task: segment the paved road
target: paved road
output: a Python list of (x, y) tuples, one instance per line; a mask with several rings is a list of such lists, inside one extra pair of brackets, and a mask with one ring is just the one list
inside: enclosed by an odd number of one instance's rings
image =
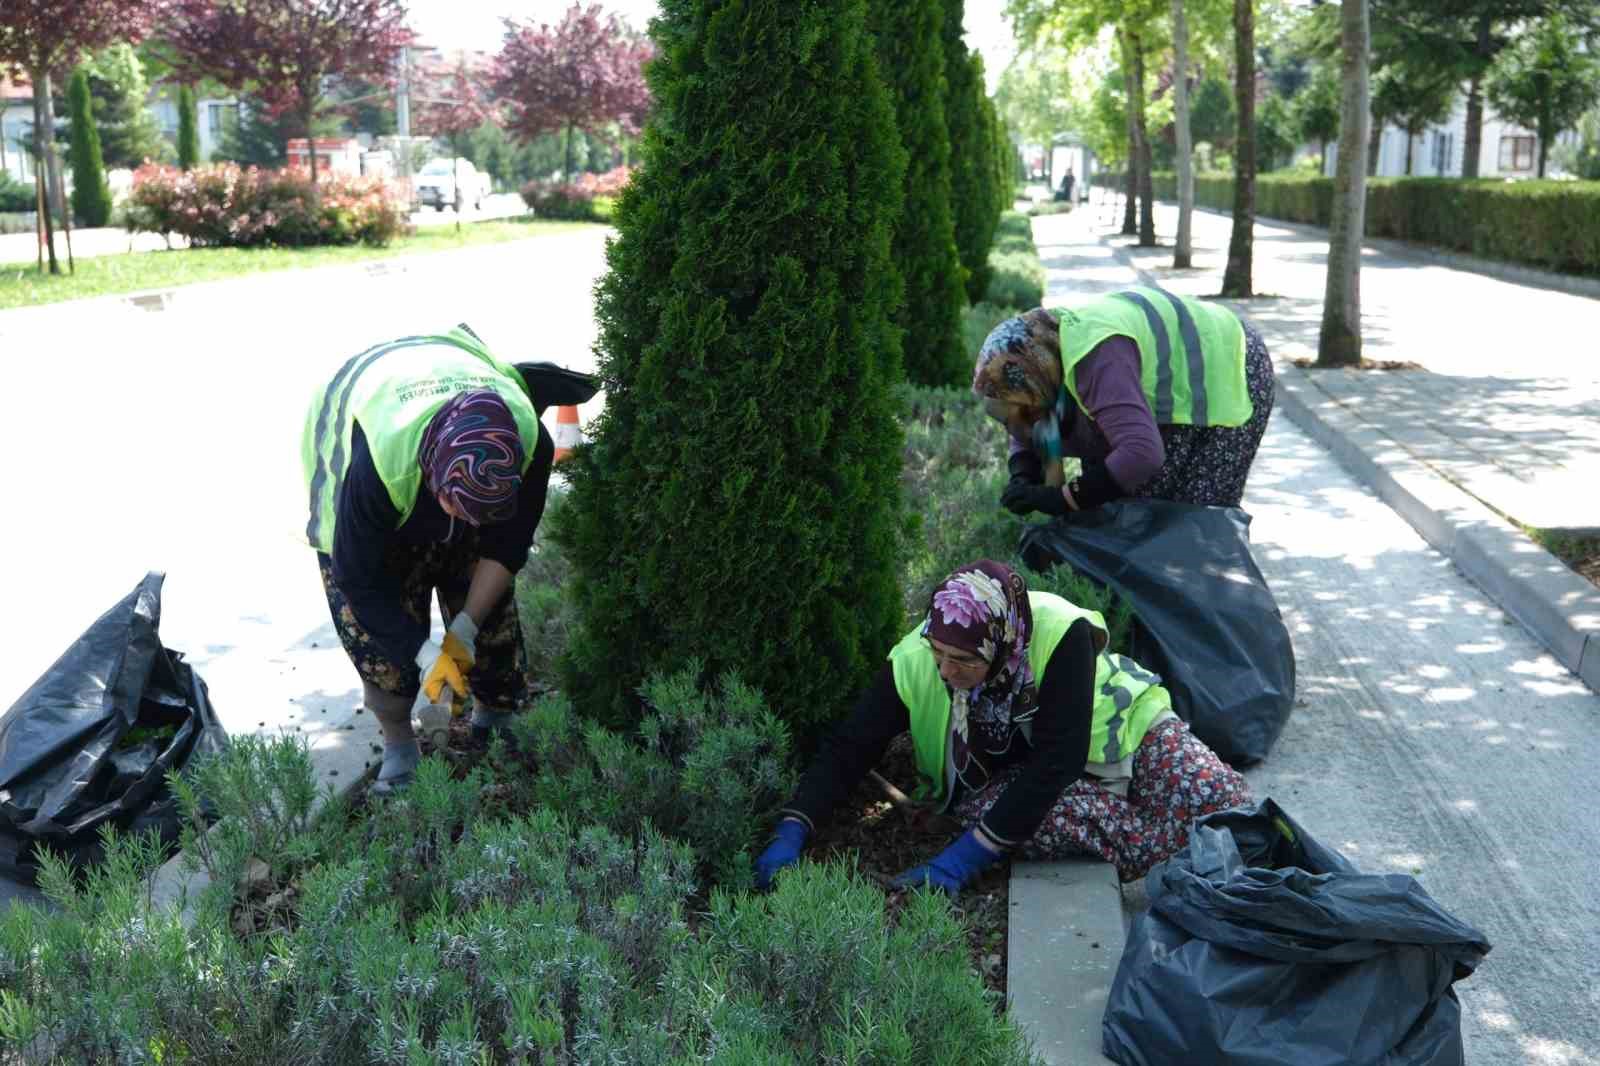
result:
[[(1270, 759), (1247, 774), (1258, 795), (1272, 795), (1313, 833), (1369, 871), (1413, 873), (1444, 906), (1483, 931), (1495, 947), (1475, 977), (1459, 986), (1470, 1063), (1566, 1066), (1600, 1064), (1600, 896), (1593, 874), (1600, 819), (1592, 800), (1600, 756), (1600, 700), (1393, 512), (1283, 416), (1277, 409), (1245, 494), (1256, 555), (1291, 628), (1298, 658), (1298, 707)], [(1423, 322), (1438, 319), (1440, 294), (1471, 286), (1477, 305), (1496, 308), (1496, 324), (1482, 327), (1493, 344), (1501, 323), (1534, 308), (1592, 334), (1599, 304), (1431, 267), (1409, 273), (1393, 262), (1363, 278), (1364, 298), (1386, 315), (1385, 334), (1411, 338), (1392, 352), (1466, 377), (1491, 364), (1460, 335), (1446, 352), (1430, 346)], [(1227, 220), (1197, 215), (1203, 269), (1177, 277), (1154, 262), (1163, 253), (1130, 254), (1090, 213), (1039, 220), (1035, 228), (1049, 269), (1049, 304), (1126, 286), (1139, 278), (1134, 264), (1159, 271), (1161, 284), (1180, 291), (1216, 292)], [(1258, 289), (1296, 293), (1312, 282), (1302, 266), (1316, 254), (1302, 238), (1273, 242), (1273, 227), (1259, 227)], [(1582, 383), (1593, 368), (1525, 342), (1525, 372)]]

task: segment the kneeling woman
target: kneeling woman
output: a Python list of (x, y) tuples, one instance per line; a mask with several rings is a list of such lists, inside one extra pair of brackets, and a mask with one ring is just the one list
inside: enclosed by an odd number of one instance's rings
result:
[(1108, 635), (1102, 616), (1052, 594), (1027, 590), (1020, 576), (1003, 564), (985, 560), (963, 566), (934, 591), (927, 619), (897, 644), (876, 681), (859, 699), (852, 717), (825, 742), (779, 822), (773, 841), (757, 861), (757, 884), (766, 888), (777, 871), (796, 861), (807, 837), (880, 759), (893, 738), (909, 729), (922, 786), (919, 797), (959, 816), (969, 829), (940, 855), (895, 879), (900, 887), (929, 884), (954, 894), (1007, 851), (1032, 860), (1090, 853), (1115, 864), (1122, 881), (1133, 881), (1184, 846), (1194, 818), (1251, 801), (1247, 783), (1196, 738), (1175, 714), (1160, 680), (1128, 658), (1107, 652)]

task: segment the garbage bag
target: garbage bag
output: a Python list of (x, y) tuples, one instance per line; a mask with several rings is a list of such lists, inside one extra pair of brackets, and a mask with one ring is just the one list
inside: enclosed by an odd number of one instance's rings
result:
[(162, 646), (158, 632), (163, 574), (153, 571), (130, 593), (93, 623), (0, 719), (0, 869), (31, 883), (38, 873), (37, 847), (43, 843), (80, 866), (100, 857), (99, 827), (106, 822), (131, 833), (156, 828), (167, 842), (177, 839), (180, 812), (166, 782), (167, 771), (182, 769), (192, 757), (222, 751), (228, 740), (211, 704), (206, 685), (178, 653)]
[(1266, 757), (1291, 714), (1295, 687), (1295, 660), (1291, 640), (1274, 598), (1249, 549), (1249, 515), (1240, 509), (1125, 499), (1065, 520), (1029, 526), (1019, 548), (1028, 565), (1038, 571), (1062, 563), (1116, 592), (1136, 614), (1128, 655), (1160, 676), (1178, 716), (1188, 722), (1194, 734), (1231, 766), (1246, 767)]
[(1452, 984), (1470, 975), (1491, 947), (1481, 933), (1450, 915), (1410, 876), (1362, 874), (1340, 854), (1319, 844), (1269, 798), (1254, 807), (1218, 812), (1196, 821), (1187, 849), (1154, 868), (1145, 879), (1151, 907), (1135, 919), (1108, 997), (1102, 1025), (1103, 1053), (1124, 1066), (1183, 1062), (1188, 1066), (1377, 1066), (1458, 1066), (1464, 1062), (1459, 1005)]

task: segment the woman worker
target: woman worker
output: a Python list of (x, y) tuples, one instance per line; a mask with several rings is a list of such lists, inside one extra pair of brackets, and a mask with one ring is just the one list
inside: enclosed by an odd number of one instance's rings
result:
[(931, 884), (953, 895), (1007, 851), (1035, 859), (1089, 853), (1115, 864), (1122, 881), (1134, 880), (1185, 845), (1193, 818), (1251, 801), (1246, 781), (1193, 736), (1172, 711), (1166, 689), (1130, 659), (1106, 652), (1108, 636), (1102, 616), (1052, 594), (1026, 590), (1022, 579), (1004, 564), (983, 560), (959, 568), (934, 591), (927, 617), (894, 647), (877, 679), (860, 698), (852, 715), (823, 745), (782, 815), (772, 842), (756, 862), (757, 886), (768, 887), (776, 871), (796, 861), (807, 837), (878, 761), (894, 736), (909, 730), (922, 787), (918, 794), (941, 811), (954, 811), (970, 828), (937, 857), (896, 877), (897, 887)]
[[(335, 628), (361, 679), (365, 704), (380, 724), (385, 747), (376, 790), (387, 793), (408, 784), (420, 756), (410, 714), (420, 688), (435, 702), (466, 695), (469, 670), (474, 697), (473, 730), (480, 741), (506, 722), (527, 693), (526, 657), (511, 589), (542, 516), (554, 450), (518, 370), (494, 357), (470, 331), (460, 327), (442, 335), (409, 337), (378, 345), (349, 360), (313, 400), (304, 426), (302, 457), (309, 496), (308, 540), (315, 549)], [(442, 645), (430, 639), (430, 605), (436, 589), (449, 626)]]
[[(1089, 510), (1126, 496), (1226, 507), (1238, 506), (1272, 406), (1275, 380), (1270, 357), (1260, 334), (1225, 307), (1152, 288), (1132, 288), (1068, 309), (1036, 309), (1002, 322), (987, 336), (978, 358), (972, 386), (990, 414), (1009, 429), (1011, 479), (1000, 501), (1016, 514), (1038, 511), (1055, 516)], [(1083, 472), (1068, 484), (1063, 476), (1062, 456), (1080, 457)]]

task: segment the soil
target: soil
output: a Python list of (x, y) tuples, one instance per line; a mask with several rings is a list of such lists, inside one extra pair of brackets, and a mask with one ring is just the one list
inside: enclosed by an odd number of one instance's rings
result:
[(1600, 588), (1600, 536), (1575, 536), (1549, 539), (1545, 544), (1548, 549), (1581, 576)]
[(1290, 360), (1297, 367), (1310, 370), (1331, 369), (1347, 369), (1393, 371), (1422, 371), (1426, 369), (1422, 364), (1413, 361), (1395, 360), (1374, 360), (1363, 358), (1358, 364), (1336, 367), (1319, 367), (1312, 358), (1301, 357)]

